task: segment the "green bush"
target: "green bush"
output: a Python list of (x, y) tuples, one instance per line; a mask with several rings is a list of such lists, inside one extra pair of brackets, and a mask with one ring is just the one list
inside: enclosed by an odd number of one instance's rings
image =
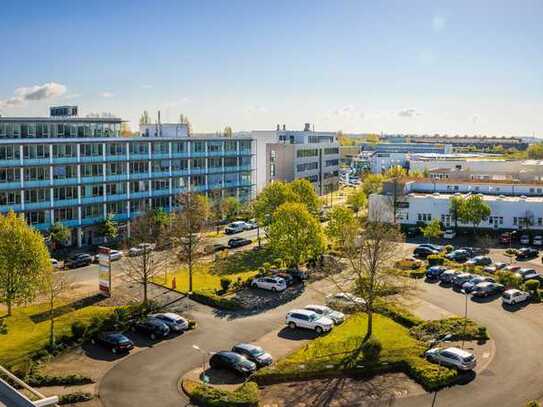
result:
[(427, 257), (427, 259), (429, 266), (443, 265), (443, 264), (445, 260), (443, 256), (439, 255), (431, 255)]
[(447, 253), (449, 253), (453, 251), (454, 250), (454, 246), (449, 244), (444, 246), (444, 251)]
[(92, 400), (94, 397), (91, 393), (83, 392), (74, 392), (76, 393), (72, 393), (59, 396), (59, 400), (58, 404), (61, 405), (73, 404)]
[(213, 292), (204, 290), (194, 291), (190, 296), (191, 299), (197, 302), (217, 308), (221, 309), (232, 310), (240, 310), (241, 306), (240, 302), (234, 299), (226, 298), (217, 295)]
[(197, 404), (208, 407), (254, 407), (258, 406), (259, 398), (259, 390), (257, 384), (253, 382), (246, 382), (237, 389), (233, 391), (227, 391), (203, 384), (195, 383), (188, 385), (184, 383), (184, 388), (189, 394), (190, 400)]
[(71, 326), (71, 330), (72, 336), (76, 341), (84, 337), (87, 327), (83, 322), (79, 321), (74, 321)]
[(417, 270), (413, 270), (409, 271), (409, 277), (412, 278), (416, 279), (420, 279), (424, 278), (426, 274), (426, 270), (422, 269), (415, 269)]
[(524, 289), (532, 294), (538, 292), (538, 291), (540, 287), (540, 283), (538, 280), (530, 279), (531, 280), (527, 280), (524, 284)]
[[(459, 340), (463, 339), (468, 340), (486, 340), (489, 338), (485, 327), (480, 326), (468, 318), (466, 324), (464, 318), (458, 317), (451, 317), (439, 320), (427, 321), (415, 326), (410, 329), (410, 334), (420, 340), (431, 340), (448, 334), (452, 334), (452, 340)], [(465, 324), (465, 331), (464, 328), (464, 322)]]
[(520, 287), (522, 283), (522, 278), (518, 275), (515, 273), (508, 271), (501, 270), (496, 273), (496, 277), (498, 282), (503, 285), (507, 288), (520, 288)]
[(279, 268), (281, 268), (283, 266), (283, 262), (282, 258), (275, 258), (273, 262), (274, 267)]
[(375, 312), (383, 315), (388, 317), (394, 321), (407, 328), (411, 328), (424, 322), (423, 320), (403, 308), (396, 305), (390, 304), (380, 304), (375, 307)]
[(435, 364), (429, 362), (421, 358), (411, 358), (406, 360), (404, 368), (405, 373), (429, 391), (439, 389), (451, 384), (458, 376), (457, 370), (451, 369)]
[(538, 401), (532, 400), (534, 401), (530, 401), (526, 403), (524, 407), (541, 407), (541, 405)]
[(370, 337), (367, 341), (363, 343), (361, 349), (363, 356), (365, 362), (373, 364), (378, 362), (380, 354), (382, 349), (382, 345), (380, 341), (374, 337)]
[(225, 277), (221, 277), (220, 282), (221, 288), (224, 293), (226, 293), (230, 287), (230, 286), (232, 282), (229, 278)]
[(68, 386), (89, 384), (95, 382), (89, 377), (83, 376), (78, 374), (64, 375), (44, 375), (40, 373), (34, 373), (30, 375), (25, 377), (25, 382), (31, 386), (37, 387), (52, 386)]

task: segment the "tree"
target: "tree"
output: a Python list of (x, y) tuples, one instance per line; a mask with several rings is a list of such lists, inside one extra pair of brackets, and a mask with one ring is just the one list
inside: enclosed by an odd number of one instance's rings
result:
[(140, 117), (139, 122), (140, 125), (146, 125), (151, 124), (151, 120), (149, 115), (147, 111), (144, 111)]
[(160, 208), (154, 208), (152, 209), (148, 209), (140, 216), (142, 224), (146, 226), (148, 230), (146, 234), (145, 239), (150, 242), (157, 242), (157, 245), (160, 246), (164, 244), (164, 239), (160, 239), (166, 237), (167, 228), (170, 224), (170, 216), (164, 209)]
[(278, 181), (266, 185), (262, 191), (257, 197), (254, 204), (255, 216), (259, 224), (265, 227), (271, 224), (273, 220), (273, 214), (278, 207), (287, 202), (291, 202), (295, 200), (295, 197), (292, 191), (286, 182)]
[(60, 300), (67, 290), (69, 290), (70, 284), (65, 274), (57, 272), (57, 273), (50, 272), (45, 275), (44, 281), (44, 293), (48, 300), (49, 309), (48, 310), (48, 316), (50, 324), (49, 341), (49, 345), (51, 348), (55, 346), (55, 339), (54, 326), (56, 317), (55, 308)]
[(47, 248), (42, 235), (38, 231), (27, 225), (23, 218), (11, 211), (4, 215), (0, 215), (0, 302), (6, 304), (8, 315), (11, 315), (12, 305), (33, 300), (40, 288), (44, 276), (51, 271), (51, 265)]
[(436, 219), (434, 219), (424, 227), (422, 229), (423, 236), (427, 238), (429, 242), (432, 239), (436, 239), (440, 237), (441, 236), (443, 232), (442, 231), (440, 222)]
[(118, 236), (118, 223), (114, 220), (113, 216), (114, 215), (108, 214), (104, 220), (101, 226), (101, 232), (104, 237), (105, 237), (106, 241), (106, 242), (110, 240), (115, 240)]
[(320, 204), (319, 198), (312, 184), (308, 180), (304, 179), (296, 179), (288, 184), (288, 186), (292, 192), (294, 196), (294, 201), (300, 203), (304, 204), (310, 213), (315, 216), (319, 216)]
[(360, 210), (365, 208), (367, 205), (367, 196), (361, 188), (358, 188), (348, 195), (346, 203), (350, 206), (355, 213), (358, 214)]
[(379, 141), (379, 136), (375, 134), (368, 134), (366, 137), (366, 141), (369, 143), (378, 143)]
[(237, 198), (235, 197), (227, 197), (227, 198), (223, 200), (222, 204), (223, 212), (225, 217), (228, 221), (232, 221), (236, 219), (237, 215), (238, 216), (241, 209), (241, 204)]
[(171, 238), (176, 250), (178, 259), (187, 265), (189, 273), (189, 292), (193, 292), (193, 265), (198, 249), (205, 242), (205, 237), (202, 233), (209, 219), (209, 204), (206, 197), (189, 192), (178, 195), (177, 201), (180, 207), (173, 213), (172, 223)]
[(543, 159), (543, 143), (536, 143), (532, 144), (528, 147), (527, 152), (528, 158), (533, 159)]
[(325, 229), (326, 236), (341, 247), (344, 243), (345, 239), (349, 237), (347, 228), (351, 225), (355, 223), (353, 212), (348, 208), (341, 206), (334, 206), (330, 211), (329, 220)]
[(168, 264), (169, 256), (154, 250), (153, 246), (164, 237), (160, 232), (157, 238), (156, 224), (152, 211), (147, 211), (144, 215), (137, 218), (131, 222), (130, 228), (132, 244), (141, 248), (137, 256), (127, 256), (121, 266), (126, 279), (141, 286), (143, 291), (143, 304), (148, 303), (148, 287), (154, 277), (160, 273)]
[(383, 184), (386, 178), (380, 174), (368, 174), (364, 179), (362, 183), (362, 189), (366, 196), (370, 196), (371, 194), (378, 193), (382, 192)]
[(464, 202), (464, 198), (461, 196), (454, 196), (450, 199), (449, 204), (449, 212), (451, 220), (454, 222), (455, 228), (456, 230), (458, 227), (458, 222), (462, 206), (463, 206)]
[(391, 167), (385, 171), (385, 177), (388, 178), (394, 178), (403, 177), (407, 175), (407, 171), (402, 167), (398, 165)]
[(128, 137), (134, 135), (134, 133), (132, 132), (130, 127), (128, 123), (126, 122), (122, 122), (121, 124), (120, 135), (124, 137)]
[(377, 301), (383, 303), (389, 301), (393, 301), (395, 296), (389, 295), (393, 293), (407, 294), (414, 288), (409, 279), (404, 278), (403, 272), (391, 266), (398, 253), (398, 249), (402, 236), (396, 225), (373, 222), (365, 225), (354, 223), (344, 229), (350, 236), (344, 240), (343, 251), (350, 265), (349, 275), (340, 277), (336, 275), (333, 281), (341, 287), (347, 285), (353, 293), (364, 300), (364, 304), (357, 302), (352, 303), (361, 311), (366, 311), (368, 316), (364, 342), (371, 338), (373, 331), (373, 315)]
[(228, 127), (225, 127), (224, 132), (224, 136), (227, 137), (232, 137), (233, 132), (231, 127), (230, 126), (226, 126)]
[(71, 230), (62, 223), (60, 222), (56, 222), (51, 225), (49, 232), (49, 238), (53, 245), (53, 248), (56, 249), (65, 245), (67, 241), (71, 238)]
[(280, 256), (292, 266), (296, 267), (300, 264), (323, 253), (324, 245), (324, 236), (319, 222), (308, 210), (306, 206), (300, 203), (288, 202), (283, 204), (277, 209), (273, 215), (274, 220), (269, 229), (269, 240), (273, 251)]
[(472, 195), (466, 198), (460, 209), (459, 214), (459, 219), (464, 223), (472, 223), (475, 231), (475, 228), (485, 219), (491, 214), (491, 210), (490, 206), (486, 203), (480, 195)]

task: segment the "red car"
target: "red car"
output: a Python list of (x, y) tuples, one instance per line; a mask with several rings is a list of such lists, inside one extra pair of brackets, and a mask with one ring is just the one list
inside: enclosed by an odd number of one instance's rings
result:
[(506, 232), (500, 235), (499, 241), (503, 244), (509, 244), (518, 239), (518, 233), (515, 231), (511, 231), (513, 232)]

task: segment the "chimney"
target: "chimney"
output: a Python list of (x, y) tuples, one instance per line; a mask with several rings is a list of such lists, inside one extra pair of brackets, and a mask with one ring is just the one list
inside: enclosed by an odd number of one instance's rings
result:
[(286, 131), (286, 126), (287, 125), (283, 124), (283, 131)]
[(311, 131), (310, 128), (310, 123), (305, 123), (304, 127), (304, 131), (307, 132), (307, 131)]
[(277, 124), (276, 129), (276, 131), (280, 131), (280, 124)]

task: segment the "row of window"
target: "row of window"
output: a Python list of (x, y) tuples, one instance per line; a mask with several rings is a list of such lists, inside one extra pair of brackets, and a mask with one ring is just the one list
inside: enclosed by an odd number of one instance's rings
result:
[(4, 123), (0, 122), (0, 138), (56, 138), (79, 137), (120, 137), (120, 123), (27, 123)]
[(298, 164), (297, 167), (297, 171), (300, 172), (312, 170), (315, 170), (319, 168), (319, 163), (317, 162), (309, 162), (311, 163), (306, 163)]
[(319, 155), (319, 150), (317, 149), (301, 149), (297, 150), (297, 158), (311, 157), (315, 157)]

